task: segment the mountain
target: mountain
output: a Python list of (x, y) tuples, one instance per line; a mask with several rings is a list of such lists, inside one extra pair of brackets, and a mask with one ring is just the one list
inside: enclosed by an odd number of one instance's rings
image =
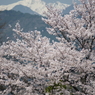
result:
[(63, 14), (69, 14), (70, 11), (74, 9), (73, 5), (70, 5), (70, 6), (63, 10)]
[(61, 3), (58, 1), (54, 3), (48, 3), (48, 5), (58, 9), (62, 9), (60, 10), (66, 9), (69, 5), (62, 3)]
[(14, 7), (18, 5), (22, 5), (27, 7), (34, 11), (35, 12), (41, 15), (45, 15), (42, 13), (45, 11), (47, 11), (47, 10), (46, 6), (51, 5), (53, 5), (55, 8), (64, 9), (69, 6), (69, 5), (62, 3), (58, 2), (54, 3), (48, 3), (48, 4), (41, 0), (21, 0), (23, 1), (18, 1), (18, 2), (7, 5), (1, 5), (0, 8), (1, 11), (6, 10), (10, 10), (14, 8)]
[[(3, 43), (4, 42), (8, 40), (14, 40), (13, 33), (15, 33), (11, 30), (15, 27), (16, 21), (17, 23), (19, 19), (20, 24), (23, 29), (23, 33), (24, 32), (32, 31), (36, 29), (40, 31), (41, 31), (43, 37), (44, 36), (48, 36), (46, 37), (53, 39), (51, 40), (55, 40), (55, 37), (51, 35), (50, 36), (46, 30), (46, 27), (50, 27), (48, 25), (43, 22), (45, 21), (42, 21), (42, 16), (34, 14), (35, 15), (33, 15), (26, 13), (21, 13), (20, 11), (8, 10), (10, 11), (6, 10), (4, 11), (0, 11), (0, 17), (2, 20), (1, 19), (2, 22), (0, 23), (4, 23), (5, 21), (6, 24), (3, 30), (2, 40), (1, 38), (0, 41), (1, 39)], [(9, 39), (6, 38), (10, 37), (9, 38)]]
[(37, 13), (33, 11), (28, 7), (22, 5), (18, 5), (12, 8), (14, 9), (11, 10), (19, 11), (23, 13), (28, 13), (33, 14), (37, 14)]

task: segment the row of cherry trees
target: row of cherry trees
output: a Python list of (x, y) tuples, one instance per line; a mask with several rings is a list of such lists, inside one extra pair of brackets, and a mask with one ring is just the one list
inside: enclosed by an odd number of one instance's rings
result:
[(93, 0), (80, 0), (80, 4), (74, 4), (74, 10), (70, 11), (70, 13), (65, 15), (64, 15), (57, 9), (50, 7), (48, 7), (48, 12), (45, 13), (45, 14), (47, 18), (43, 18), (44, 22), (50, 25), (50, 27), (46, 29), (50, 34), (55, 35), (58, 40), (58, 42), (54, 42), (50, 43), (50, 39), (46, 37), (42, 37), (41, 33), (37, 30), (25, 33), (24, 31), (23, 33), (19, 23), (16, 23), (15, 29), (12, 30), (17, 34), (18, 38), (14, 41), (9, 41), (0, 46), (0, 95), (9, 95), (7, 94), (14, 95), (94, 95), (95, 93), (95, 40), (95, 1)]

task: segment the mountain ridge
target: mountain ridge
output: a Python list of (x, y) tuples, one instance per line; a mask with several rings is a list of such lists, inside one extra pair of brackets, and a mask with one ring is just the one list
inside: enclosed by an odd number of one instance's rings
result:
[[(14, 40), (13, 34), (15, 33), (11, 30), (14, 28), (15, 28), (15, 24), (19, 21), (19, 22), (21, 26), (22, 29), (23, 27), (23, 32), (34, 31), (35, 29), (39, 31), (41, 31), (42, 36), (46, 36), (51, 39), (54, 40), (55, 40), (55, 37), (52, 35), (48, 34), (47, 30), (46, 32), (46, 27), (50, 27), (43, 21), (42, 20), (42, 16), (36, 14), (22, 13), (19, 11), (10, 10), (6, 10), (4, 11), (0, 11), (0, 16), (2, 20), (1, 19), (2, 22), (0, 23), (6, 22), (6, 24), (2, 32), (3, 34), (2, 35), (2, 39), (0, 39), (1, 40), (3, 41), (1, 42), (6, 42), (8, 40)], [(9, 38), (9, 39), (6, 38), (10, 37)]]
[(18, 5), (12, 8), (14, 9), (11, 10), (19, 11), (23, 13), (35, 14), (40, 15), (29, 8), (29, 7), (21, 5)]
[(13, 9), (15, 6), (20, 5), (27, 6), (28, 7), (35, 12), (41, 15), (45, 15), (42, 13), (45, 11), (47, 11), (46, 5), (54, 5), (52, 6), (60, 9), (64, 9), (70, 5), (62, 3), (59, 2), (46, 4), (47, 3), (41, 0), (21, 0), (23, 1), (18, 1), (18, 2), (7, 5), (1, 5), (0, 7), (0, 11), (9, 10)]

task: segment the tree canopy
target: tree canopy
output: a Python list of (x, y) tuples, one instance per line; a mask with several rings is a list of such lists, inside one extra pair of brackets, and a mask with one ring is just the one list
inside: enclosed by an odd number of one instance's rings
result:
[(79, 4), (74, 3), (74, 10), (70, 11), (70, 13), (63, 16), (60, 10), (53, 8), (52, 6), (48, 7), (47, 6), (48, 10), (49, 11), (44, 14), (48, 17), (47, 18), (43, 18), (44, 22), (50, 25), (50, 28), (47, 28), (47, 30), (50, 34), (55, 35), (59, 42), (54, 42), (50, 43), (50, 39), (46, 37), (42, 37), (41, 32), (36, 30), (24, 33), (19, 23), (16, 23), (15, 27), (13, 30), (18, 36), (16, 37), (18, 37), (16, 41), (9, 41), (0, 46), (0, 94), (3, 95), (9, 95), (7, 94), (16, 95), (95, 95), (95, 28), (95, 0), (80, 0)]

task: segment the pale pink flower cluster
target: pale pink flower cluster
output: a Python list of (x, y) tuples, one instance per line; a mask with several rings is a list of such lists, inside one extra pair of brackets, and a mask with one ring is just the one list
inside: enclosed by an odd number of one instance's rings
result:
[[(95, 13), (95, 1), (93, 0), (80, 0), (82, 4), (76, 5), (75, 3), (74, 7), (76, 7), (68, 14), (63, 16), (60, 11), (51, 7), (48, 7), (48, 13), (44, 14), (48, 17), (43, 19), (46, 23), (50, 25), (50, 26), (51, 27), (46, 30), (51, 34), (56, 35), (56, 36), (59, 41), (50, 43), (50, 39), (46, 37), (42, 37), (40, 31), (34, 30), (36, 31), (31, 31), (26, 33), (21, 31), (22, 30), (19, 23), (16, 23), (15, 29), (12, 30), (20, 37), (15, 41), (9, 41), (0, 46), (0, 95), (9, 95), (7, 94), (16, 95), (50, 95), (48, 94), (58, 95), (62, 94), (63, 95), (94, 95), (95, 93), (95, 49), (94, 51), (95, 45)], [(59, 82), (60, 84), (57, 88), (57, 89), (52, 88), (48, 91), (51, 91), (49, 92), (45, 90), (51, 85), (54, 87), (56, 86), (53, 84), (58, 84)]]

